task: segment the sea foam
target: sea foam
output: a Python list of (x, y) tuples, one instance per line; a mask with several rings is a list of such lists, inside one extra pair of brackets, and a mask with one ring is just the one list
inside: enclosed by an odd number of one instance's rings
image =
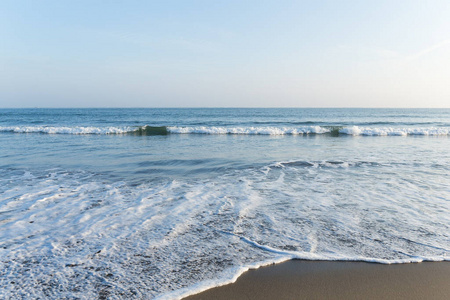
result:
[(0, 132), (23, 133), (30, 133), (53, 134), (71, 134), (75, 135), (96, 134), (122, 134), (137, 130), (130, 127), (95, 127), (91, 126), (87, 127), (81, 126), (72, 126), (74, 127), (66, 126), (5, 126), (0, 127)]
[(405, 136), (412, 135), (443, 136), (450, 135), (450, 128), (427, 127), (419, 128), (412, 127), (408, 128), (386, 127), (365, 127), (353, 126), (349, 127), (337, 126), (315, 126), (293, 127), (231, 127), (197, 126), (188, 127), (178, 126), (147, 126), (135, 127), (128, 126), (118, 127), (94, 127), (72, 126), (59, 127), (51, 126), (4, 126), (0, 127), (0, 132), (22, 133), (61, 134), (86, 135), (89, 134), (125, 134), (148, 135), (183, 134), (227, 135), (313, 135), (330, 134), (334, 136), (339, 135), (362, 136)]
[[(189, 180), (172, 180), (134, 185), (119, 181), (106, 183), (98, 179), (94, 173), (56, 170), (41, 173), (25, 172), (21, 175), (14, 172), (1, 179), (0, 215), (1, 293), (4, 298), (63, 298), (77, 297), (96, 298), (102, 293), (111, 297), (144, 298), (178, 298), (210, 287), (232, 282), (245, 270), (294, 258), (317, 260), (344, 260), (392, 263), (449, 260), (448, 237), (450, 219), (447, 213), (448, 177), (441, 177), (440, 181), (430, 180), (427, 186), (423, 186), (424, 175), (419, 172), (409, 172), (409, 166), (353, 161), (280, 161), (261, 167), (226, 172), (216, 178)], [(390, 176), (389, 185), (373, 183), (384, 181), (381, 177), (393, 168), (404, 176)], [(406, 190), (404, 179), (413, 186)], [(350, 185), (348, 178), (356, 178)]]

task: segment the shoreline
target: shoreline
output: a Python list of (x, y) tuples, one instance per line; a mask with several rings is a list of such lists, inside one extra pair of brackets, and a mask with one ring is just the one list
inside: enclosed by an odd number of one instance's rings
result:
[(244, 273), (233, 283), (209, 289), (200, 293), (181, 298), (186, 300), (215, 299), (364, 299), (372, 298), (379, 299), (448, 299), (450, 292), (450, 261), (397, 264), (384, 264), (364, 262), (336, 261), (311, 261), (294, 259), (282, 263), (261, 267), (257, 269), (252, 269)]

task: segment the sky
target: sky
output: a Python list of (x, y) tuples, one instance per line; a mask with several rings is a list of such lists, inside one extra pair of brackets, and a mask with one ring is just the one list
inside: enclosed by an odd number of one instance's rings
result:
[(0, 5), (0, 107), (450, 107), (450, 0), (363, 1), (283, 1), (233, 1), (132, 1), (61, 0), (47, 1), (1, 0)]

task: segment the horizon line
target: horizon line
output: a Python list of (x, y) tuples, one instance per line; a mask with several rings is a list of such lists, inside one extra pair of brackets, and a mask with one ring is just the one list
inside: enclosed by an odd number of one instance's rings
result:
[(188, 107), (190, 106), (168, 107), (150, 107), (152, 106), (144, 107), (137, 106), (129, 107), (66, 107), (39, 107), (37, 106), (33, 107), (0, 107), (0, 109), (450, 109), (450, 107), (314, 107), (310, 106), (300, 107), (249, 107), (245, 106), (241, 107), (203, 106), (196, 106)]

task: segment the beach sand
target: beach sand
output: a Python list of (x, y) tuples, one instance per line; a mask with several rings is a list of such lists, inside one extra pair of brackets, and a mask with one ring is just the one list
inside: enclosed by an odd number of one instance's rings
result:
[(210, 289), (199, 294), (185, 298), (186, 300), (211, 299), (450, 299), (450, 262), (429, 262), (387, 265), (374, 263), (356, 262), (338, 262), (292, 260), (287, 262), (260, 268), (246, 272), (234, 283)]

